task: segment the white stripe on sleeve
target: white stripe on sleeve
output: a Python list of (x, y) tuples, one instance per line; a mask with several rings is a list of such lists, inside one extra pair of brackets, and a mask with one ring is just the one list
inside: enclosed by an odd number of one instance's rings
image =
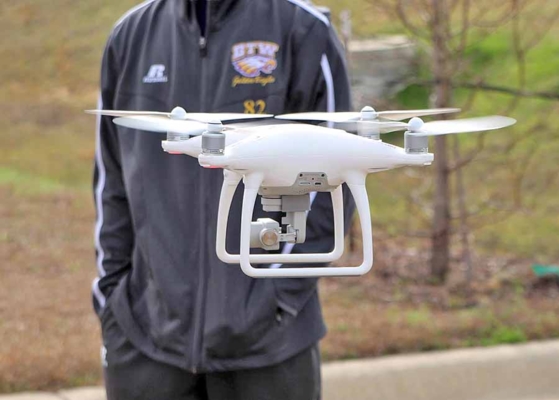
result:
[[(321, 60), (321, 66), (324, 78), (326, 83), (327, 95), (327, 112), (336, 112), (335, 96), (333, 78), (329, 62), (326, 54), (323, 54)], [(329, 122), (327, 127), (333, 128), (335, 123)]]
[[(98, 273), (101, 278), (105, 276), (106, 272), (103, 266), (103, 262), (105, 254), (100, 241), (101, 230), (103, 226), (104, 220), (102, 198), (106, 180), (106, 171), (102, 155), (100, 131), (101, 129), (101, 116), (98, 114), (96, 124), (96, 134), (95, 157), (98, 172), (97, 183), (95, 189), (95, 197), (97, 217), (94, 234), (95, 246), (97, 253), (97, 265)], [(99, 94), (98, 109), (102, 109), (103, 107), (101, 96)]]
[(289, 2), (298, 6), (311, 14), (320, 20), (328, 26), (330, 26), (330, 22), (329, 20), (324, 14), (308, 3), (304, 1), (300, 0), (288, 0)]
[(99, 287), (99, 284), (100, 278), (98, 277), (94, 279), (92, 286), (92, 291), (94, 296), (98, 302), (101, 308), (104, 308), (106, 303), (106, 298), (101, 291)]
[(129, 17), (136, 12), (144, 8), (155, 1), (156, 0), (148, 0), (134, 7), (127, 12), (118, 20), (114, 26), (114, 28), (118, 27), (121, 24)]

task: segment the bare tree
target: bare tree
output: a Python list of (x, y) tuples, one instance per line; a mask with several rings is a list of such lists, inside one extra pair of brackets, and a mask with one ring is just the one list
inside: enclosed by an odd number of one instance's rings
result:
[[(526, 87), (526, 56), (545, 36), (559, 16), (559, 7), (554, 8), (543, 20), (539, 18), (536, 24), (531, 19), (530, 11), (544, 6), (550, 7), (556, 4), (551, 0), (507, 0), (499, 1), (447, 0), (368, 0), (376, 7), (400, 22), (410, 35), (426, 48), (431, 61), (429, 67), (431, 79), (422, 83), (430, 87), (430, 107), (448, 107), (453, 105), (453, 93), (456, 88), (467, 88), (471, 90), (471, 95), (467, 102), (472, 102), (477, 91), (491, 91), (512, 95), (507, 108), (511, 110), (516, 106), (519, 98), (530, 96), (551, 99), (559, 98), (558, 93), (530, 91)], [(457, 139), (450, 153), (446, 136), (435, 137), (435, 184), (430, 235), (431, 241), (431, 274), (433, 280), (440, 283), (445, 282), (450, 266), (450, 246), (454, 219), (458, 220), (463, 258), (467, 265), (466, 270), (471, 279), (471, 259), (468, 220), (480, 211), (468, 209), (462, 169), (480, 156), (485, 147), (485, 135), (480, 135), (477, 147), (462, 155)], [(468, 69), (470, 64), (466, 52), (479, 37), (490, 35), (506, 28), (512, 32), (510, 41), (515, 57), (518, 72), (515, 86), (487, 84), (481, 70), (474, 78)], [(453, 178), (456, 188), (458, 216), (453, 218), (451, 183)], [(523, 172), (519, 171), (514, 178), (520, 188)], [(502, 146), (509, 146), (508, 152), (520, 142), (513, 140)], [(512, 208), (497, 215), (501, 217), (512, 213)], [(486, 207), (492, 203), (492, 199), (485, 199)]]

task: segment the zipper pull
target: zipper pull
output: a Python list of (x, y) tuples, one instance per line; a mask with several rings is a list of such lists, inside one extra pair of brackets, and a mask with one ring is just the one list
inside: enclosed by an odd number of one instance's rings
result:
[(199, 40), (199, 44), (200, 54), (203, 58), (204, 57), (207, 55), (207, 41), (205, 37), (201, 36)]

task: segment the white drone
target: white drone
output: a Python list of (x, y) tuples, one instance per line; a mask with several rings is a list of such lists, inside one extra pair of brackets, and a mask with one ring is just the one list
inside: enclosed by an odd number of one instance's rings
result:
[[(268, 115), (188, 113), (178, 106), (169, 113), (156, 112), (92, 110), (88, 113), (117, 117), (112, 121), (117, 125), (140, 130), (167, 133), (167, 139), (162, 142), (163, 149), (170, 154), (184, 154), (197, 158), (203, 168), (223, 168), (224, 178), (218, 211), (216, 249), (218, 257), (225, 263), (240, 264), (244, 273), (252, 277), (293, 277), (354, 276), (366, 274), (373, 266), (373, 242), (369, 203), (365, 183), (368, 174), (406, 166), (425, 166), (433, 163), (434, 155), (428, 152), (428, 136), (493, 130), (509, 126), (517, 122), (512, 118), (495, 116), (423, 123), (419, 116), (458, 112), (459, 108), (378, 112), (367, 106), (359, 112), (344, 112), (332, 113), (318, 112), (287, 114), (274, 117), (283, 120), (339, 123), (345, 130), (299, 123), (280, 123), (245, 127), (230, 125), (223, 126), (221, 122), (273, 117)], [(305, 242), (306, 220), (315, 192), (331, 192), (335, 233), (334, 250), (321, 254), (250, 254), (250, 247), (278, 251), (281, 242), (291, 245)], [(344, 230), (342, 183), (347, 184), (354, 198), (362, 227), (363, 261), (361, 265), (352, 267), (255, 268), (252, 264), (327, 263), (340, 259), (344, 251)], [(231, 254), (226, 251), (226, 231), (230, 208), (235, 191), (242, 178), (245, 185), (241, 217), (240, 254)], [(252, 222), (252, 212), (259, 193), (264, 211), (285, 213), (281, 223), (269, 218), (262, 218)], [(404, 148), (385, 143), (380, 138), (381, 133), (405, 130)], [(349, 134), (346, 130), (356, 130), (358, 135)]]

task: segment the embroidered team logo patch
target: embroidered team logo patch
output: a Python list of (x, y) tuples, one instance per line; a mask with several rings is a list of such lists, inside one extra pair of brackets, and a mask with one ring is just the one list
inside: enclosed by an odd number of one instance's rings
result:
[(233, 45), (231, 61), (234, 68), (240, 75), (233, 78), (233, 86), (240, 84), (260, 84), (264, 86), (275, 82), (275, 78), (271, 74), (277, 67), (276, 53), (279, 49), (279, 45), (273, 42), (257, 41), (238, 43)]

